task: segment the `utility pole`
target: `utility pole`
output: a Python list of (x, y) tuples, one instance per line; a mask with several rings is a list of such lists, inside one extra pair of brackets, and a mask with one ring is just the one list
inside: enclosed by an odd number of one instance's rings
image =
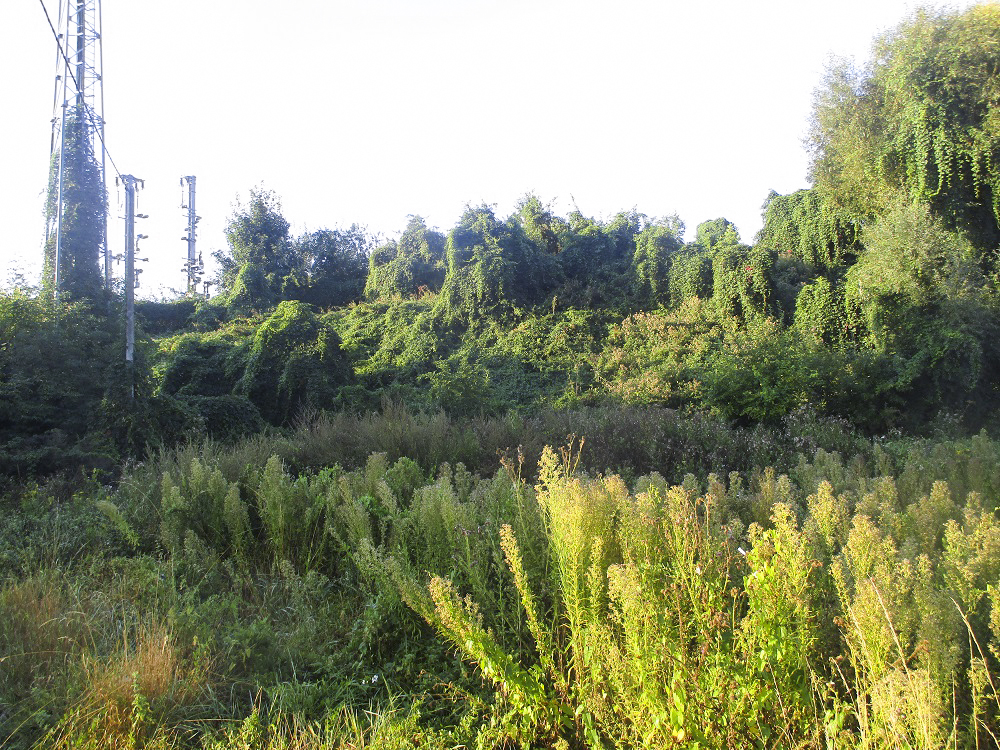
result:
[(99, 241), (98, 256), (103, 262), (104, 287), (110, 291), (112, 283), (110, 250), (107, 241), (106, 192), (106, 150), (104, 144), (104, 114), (101, 0), (59, 0), (55, 87), (51, 125), (50, 156), (50, 170), (57, 172), (52, 177), (52, 208), (48, 213), (45, 238), (46, 253), (55, 293), (58, 297), (62, 283), (64, 202), (66, 198), (67, 146), (67, 119), (74, 118), (74, 127), (81, 128), (83, 144), (75, 144), (92, 156), (99, 169), (100, 201), (104, 207)]
[(144, 186), (143, 181), (131, 175), (122, 175), (125, 192), (125, 289), (126, 335), (125, 360), (130, 382), (130, 398), (134, 398), (134, 329), (135, 325), (134, 302), (134, 295), (136, 284), (135, 257), (135, 225), (136, 185)]
[(187, 208), (187, 234), (180, 239), (187, 242), (188, 250), (184, 270), (187, 276), (187, 292), (190, 297), (198, 294), (198, 288), (204, 268), (201, 255), (196, 253), (196, 238), (197, 224), (201, 217), (196, 215), (196, 176), (183, 176), (180, 182), (182, 189), (186, 181), (188, 189), (186, 205), (182, 194), (182, 203), (181, 208)]

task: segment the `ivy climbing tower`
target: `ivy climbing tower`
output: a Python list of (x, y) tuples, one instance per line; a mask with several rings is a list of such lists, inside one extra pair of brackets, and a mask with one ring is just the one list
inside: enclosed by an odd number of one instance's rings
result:
[(58, 0), (59, 6), (56, 25), (56, 64), (50, 149), (50, 175), (46, 213), (44, 284), (51, 286), (55, 294), (65, 291), (87, 294), (112, 285), (111, 260), (107, 240), (107, 187), (105, 165), (107, 154), (104, 144), (104, 110), (101, 0)]

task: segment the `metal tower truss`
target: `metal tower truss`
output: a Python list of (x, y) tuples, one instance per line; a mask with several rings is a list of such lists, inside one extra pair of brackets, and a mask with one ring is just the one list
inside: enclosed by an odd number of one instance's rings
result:
[[(46, 231), (47, 241), (55, 232), (56, 282), (57, 290), (63, 207), (63, 186), (67, 119), (76, 117), (83, 125), (87, 145), (100, 167), (102, 195), (106, 196), (106, 150), (104, 146), (104, 129), (103, 60), (101, 14), (101, 0), (60, 0), (57, 31), (56, 70), (50, 150), (50, 164), (56, 168), (56, 209), (48, 219)], [(105, 287), (111, 289), (111, 259), (108, 247), (105, 222), (100, 252), (103, 257)]]

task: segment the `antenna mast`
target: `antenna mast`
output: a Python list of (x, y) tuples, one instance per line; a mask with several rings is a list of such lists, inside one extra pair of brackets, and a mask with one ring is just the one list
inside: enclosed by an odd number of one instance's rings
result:
[[(93, 157), (100, 170), (99, 179), (100, 199), (106, 210), (102, 212), (98, 254), (103, 260), (104, 286), (109, 290), (111, 286), (111, 258), (107, 241), (106, 188), (106, 150), (104, 146), (104, 114), (101, 0), (59, 0), (58, 30), (58, 44), (56, 52), (56, 70), (50, 150), (50, 170), (54, 170), (52, 177), (53, 207), (48, 213), (46, 227), (46, 253), (53, 253), (49, 260), (56, 295), (60, 292), (63, 245), (63, 223), (67, 173), (67, 119), (73, 119), (80, 130), (82, 143), (76, 145), (85, 149)], [(48, 249), (54, 240), (54, 250)]]

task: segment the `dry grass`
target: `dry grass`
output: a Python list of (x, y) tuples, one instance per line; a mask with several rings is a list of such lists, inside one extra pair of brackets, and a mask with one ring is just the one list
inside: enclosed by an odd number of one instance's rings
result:
[(7, 585), (0, 593), (0, 671), (0, 688), (15, 694), (40, 682), (54, 682), (76, 648), (87, 639), (88, 630), (82, 613), (55, 576), (30, 578)]
[(82, 688), (48, 738), (47, 746), (53, 748), (109, 747), (124, 748), (172, 746), (176, 740), (177, 728), (185, 717), (185, 709), (193, 705), (208, 690), (210, 677), (206, 661), (197, 655), (184, 655), (170, 630), (162, 623), (152, 622), (137, 626), (133, 631), (123, 633), (120, 643), (111, 653), (101, 656), (88, 651), (79, 658), (77, 677)]

